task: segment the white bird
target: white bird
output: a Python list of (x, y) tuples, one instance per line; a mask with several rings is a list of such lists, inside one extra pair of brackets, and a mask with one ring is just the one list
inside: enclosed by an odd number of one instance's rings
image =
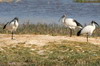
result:
[(64, 14), (60, 19), (61, 23), (62, 21), (64, 25), (70, 29), (70, 38), (72, 35), (72, 30), (75, 30), (76, 27), (82, 28), (83, 26), (78, 22), (74, 19), (70, 18), (66, 18), (68, 17)]
[(91, 24), (86, 26), (77, 33), (77, 36), (80, 36), (82, 34), (87, 34), (87, 43), (88, 41), (88, 36), (91, 36), (93, 32), (96, 28), (96, 25), (100, 26), (94, 21), (92, 21)]
[(16, 30), (17, 29), (19, 24), (18, 23), (19, 20), (16, 16), (12, 21), (8, 22), (4, 25), (3, 29), (5, 29), (11, 32), (12, 32), (12, 38), (10, 39), (13, 39), (13, 34)]

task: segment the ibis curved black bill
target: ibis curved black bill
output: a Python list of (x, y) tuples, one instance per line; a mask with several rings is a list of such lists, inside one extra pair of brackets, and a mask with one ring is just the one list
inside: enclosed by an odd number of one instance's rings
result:
[(62, 21), (60, 20), (66, 17), (66, 14), (62, 15), (64, 16), (61, 16), (58, 22)]
[(99, 28), (99, 24), (97, 22), (93, 21), (90, 23), (93, 23), (97, 25)]

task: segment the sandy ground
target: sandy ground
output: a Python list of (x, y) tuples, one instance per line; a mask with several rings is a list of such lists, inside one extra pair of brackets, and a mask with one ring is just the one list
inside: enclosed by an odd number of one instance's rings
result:
[[(11, 35), (9, 34), (0, 34), (0, 46), (3, 46), (11, 44), (34, 44), (40, 46), (42, 46), (48, 43), (48, 42), (59, 41), (65, 40), (72, 41), (85, 42), (86, 42), (86, 38), (84, 37), (79, 37), (75, 36), (71, 37), (65, 36), (57, 36), (43, 35), (29, 35), (25, 34), (21, 35), (14, 35), (14, 38), (16, 39), (12, 40), (11, 39)], [(95, 37), (97, 38), (89, 38), (89, 42), (97, 45), (100, 45), (100, 37)]]

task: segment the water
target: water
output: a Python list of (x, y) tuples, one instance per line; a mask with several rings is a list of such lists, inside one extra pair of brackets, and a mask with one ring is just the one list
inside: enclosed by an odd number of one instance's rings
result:
[(94, 20), (100, 24), (100, 3), (76, 3), (71, 0), (22, 0), (21, 2), (13, 3), (0, 3), (0, 23), (4, 23), (9, 21), (16, 16), (19, 17), (20, 21), (20, 23), (23, 23), (29, 21), (32, 23), (39, 23), (37, 22), (42, 23), (59, 23), (58, 21), (61, 16), (66, 13), (68, 16), (68, 17), (76, 19), (78, 21), (83, 24), (87, 24), (91, 22), (93, 20)]

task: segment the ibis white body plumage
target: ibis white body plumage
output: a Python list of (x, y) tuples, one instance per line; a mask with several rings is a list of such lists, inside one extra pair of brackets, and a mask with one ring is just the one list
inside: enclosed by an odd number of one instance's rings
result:
[(18, 27), (19, 23), (18, 25), (18, 18), (16, 17), (11, 21), (6, 23), (3, 28), (4, 29), (8, 30), (8, 31), (12, 32), (12, 40), (13, 38), (13, 32), (15, 32)]
[(72, 30), (73, 30), (77, 27), (82, 28), (83, 26), (78, 22), (74, 19), (70, 18), (67, 18), (66, 15), (63, 15), (60, 20), (61, 20), (61, 21), (66, 27), (70, 29), (70, 38), (72, 35)]
[(96, 24), (99, 26), (95, 21), (92, 21), (91, 24), (86, 26), (77, 33), (77, 36), (80, 36), (82, 34), (87, 34), (87, 43), (88, 41), (88, 36), (90, 36), (94, 33), (93, 32), (96, 28)]
[(85, 34), (92, 35), (92, 34), (95, 29), (96, 28), (94, 24), (93, 25), (89, 25), (83, 28), (81, 32), (81, 34)]
[(74, 22), (72, 21), (75, 21), (71, 18), (65, 18), (67, 19), (63, 19), (62, 21), (65, 26), (71, 29), (75, 29), (77, 26), (78, 25)]
[(15, 21), (7, 23), (6, 27), (4, 28), (12, 32), (13, 32), (14, 30), (15, 32), (18, 27), (18, 23), (16, 19)]

